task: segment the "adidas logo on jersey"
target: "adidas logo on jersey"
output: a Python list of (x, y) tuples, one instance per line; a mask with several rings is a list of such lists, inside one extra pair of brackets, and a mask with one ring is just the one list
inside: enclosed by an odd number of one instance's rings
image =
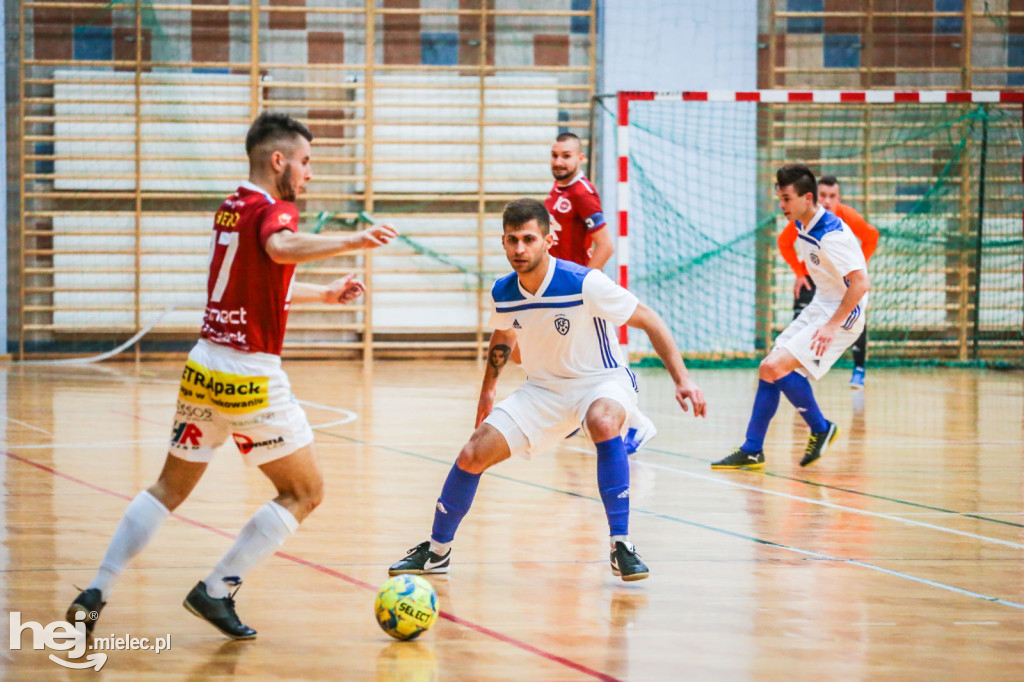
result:
[(512, 327), (515, 329), (522, 329), (522, 327), (518, 321), (517, 319), (514, 319)]

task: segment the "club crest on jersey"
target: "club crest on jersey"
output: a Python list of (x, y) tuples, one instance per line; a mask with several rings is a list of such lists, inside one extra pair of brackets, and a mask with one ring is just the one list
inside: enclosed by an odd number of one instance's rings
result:
[(560, 315), (554, 321), (554, 325), (557, 332), (562, 335), (565, 336), (568, 332), (570, 328), (570, 322), (568, 318)]
[(818, 265), (820, 265), (820, 260), (817, 254), (813, 252), (809, 253), (809, 258), (813, 264)]
[(572, 207), (570, 200), (566, 197), (562, 195), (556, 202), (553, 208), (554, 211), (562, 213), (567, 213), (571, 211)]
[(291, 215), (287, 213), (280, 213), (279, 216), (279, 220), (282, 225), (286, 225), (290, 223), (291, 219)]

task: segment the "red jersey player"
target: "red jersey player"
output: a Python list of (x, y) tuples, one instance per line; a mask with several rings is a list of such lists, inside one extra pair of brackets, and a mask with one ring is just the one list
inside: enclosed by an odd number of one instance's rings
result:
[[(582, 152), (581, 142), (575, 134), (566, 132), (559, 135), (551, 148), (551, 168), (555, 182), (544, 204), (551, 218), (551, 229), (556, 241), (549, 251), (552, 256), (595, 269), (602, 269), (614, 253), (614, 245), (603, 215), (599, 195), (580, 169), (581, 164), (585, 158)], [(592, 255), (588, 254), (592, 247)]]
[(331, 257), (352, 250), (384, 245), (398, 234), (387, 224), (349, 235), (318, 235), (298, 233), (298, 212), (293, 203), (311, 177), (310, 157), (312, 136), (306, 126), (284, 114), (263, 114), (252, 125), (245, 140), (251, 175), (221, 206), (214, 217), (207, 302), (200, 339), (190, 352), (181, 379), (170, 448), (157, 483), (135, 496), (116, 530), (94, 580), (73, 602), (65, 615), (70, 623), (83, 622), (90, 633), (113, 585), (129, 561), (147, 545), (171, 511), (184, 501), (198, 482), (217, 447), (231, 437), (248, 466), (258, 466), (277, 488), (278, 496), (258, 510), (239, 533), (233, 545), (205, 579), (198, 582), (185, 599), (184, 607), (232, 639), (252, 639), (258, 633), (241, 622), (235, 612), (232, 588), (238, 589), (244, 575), (276, 550), (322, 500), (323, 482), (313, 443), (313, 433), (281, 367), (280, 356), (290, 302), (349, 303), (366, 291), (362, 283), (349, 275), (323, 286), (293, 281), (295, 264)]

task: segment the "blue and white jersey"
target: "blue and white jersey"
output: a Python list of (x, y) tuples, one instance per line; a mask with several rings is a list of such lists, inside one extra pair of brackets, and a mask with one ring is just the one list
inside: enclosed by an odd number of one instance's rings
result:
[[(846, 275), (855, 270), (867, 270), (866, 262), (858, 240), (849, 227), (838, 217), (820, 205), (814, 217), (806, 227), (796, 220), (798, 241), (796, 245), (799, 256), (806, 265), (810, 276), (816, 285), (814, 299), (834, 312), (845, 294), (848, 286)], [(860, 316), (867, 310), (868, 298), (866, 293), (852, 315)]]
[(492, 289), (493, 308), (489, 323), (496, 330), (512, 330), (516, 332), (524, 369), (530, 382), (542, 384), (570, 379), (593, 377), (628, 367), (616, 339), (616, 327), (625, 323), (634, 313), (639, 302), (635, 296), (615, 283), (600, 271), (591, 269), (566, 261), (550, 257), (545, 278), (535, 294), (528, 293), (520, 284), (518, 275), (514, 272), (497, 280)]

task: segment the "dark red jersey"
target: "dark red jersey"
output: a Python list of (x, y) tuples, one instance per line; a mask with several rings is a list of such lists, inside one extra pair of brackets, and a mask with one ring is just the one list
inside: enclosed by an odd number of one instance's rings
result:
[(580, 171), (568, 186), (560, 187), (556, 182), (544, 204), (551, 218), (551, 229), (555, 237), (555, 242), (549, 251), (552, 256), (586, 266), (589, 260), (587, 253), (590, 243), (590, 235), (606, 226), (598, 194), (587, 178)]
[(275, 263), (266, 253), (265, 245), (270, 236), (280, 230), (298, 231), (298, 210), (292, 203), (274, 198), (254, 184), (245, 181), (235, 193), (225, 201), (215, 215), (208, 282), (208, 299), (200, 335), (212, 342), (247, 352), (257, 352), (281, 355), (295, 266)]

